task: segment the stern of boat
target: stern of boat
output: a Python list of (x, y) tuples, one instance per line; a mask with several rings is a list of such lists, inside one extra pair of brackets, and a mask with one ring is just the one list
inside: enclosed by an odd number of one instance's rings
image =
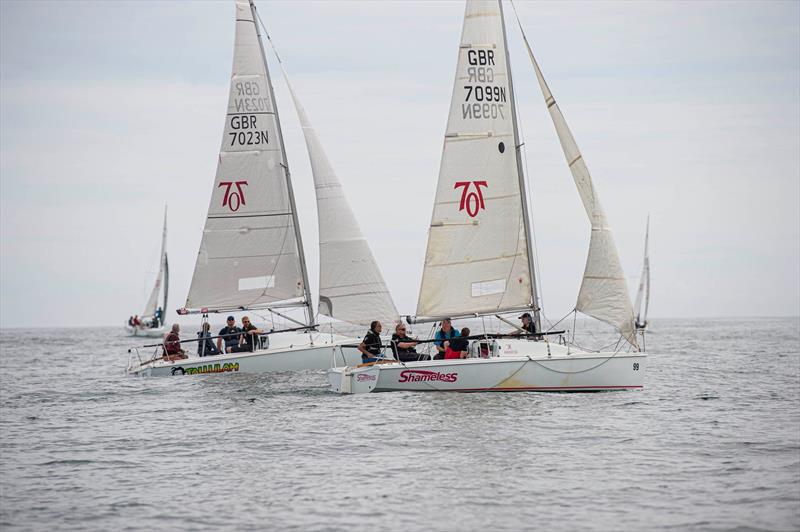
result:
[(379, 374), (379, 368), (375, 366), (355, 367), (348, 366), (346, 367), (335, 367), (328, 370), (328, 379), (331, 386), (331, 391), (341, 394), (345, 394), (368, 393), (373, 391), (377, 385)]

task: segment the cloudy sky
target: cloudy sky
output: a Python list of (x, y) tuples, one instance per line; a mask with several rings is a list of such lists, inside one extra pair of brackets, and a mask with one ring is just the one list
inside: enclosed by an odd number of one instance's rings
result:
[[(539, 62), (583, 152), (615, 232), (620, 255), (633, 288), (640, 272), (645, 219), (651, 215), (652, 317), (775, 316), (800, 314), (800, 187), (800, 2), (574, 2), (519, 2), (517, 7)], [(0, 1), (0, 291), (0, 326), (117, 325), (142, 309), (156, 269), (162, 208), (169, 202), (170, 311), (185, 302), (213, 182), (228, 93), (234, 27), (232, 2), (22, 2)], [(414, 313), (464, 11), (462, 2), (260, 2), (259, 8), (361, 223), (401, 312)], [(515, 26), (508, 20), (510, 46), (526, 152), (545, 310), (554, 319), (574, 307), (590, 230)], [(276, 88), (313, 279), (317, 276), (316, 219), (312, 179), (297, 118), (273, 61)]]

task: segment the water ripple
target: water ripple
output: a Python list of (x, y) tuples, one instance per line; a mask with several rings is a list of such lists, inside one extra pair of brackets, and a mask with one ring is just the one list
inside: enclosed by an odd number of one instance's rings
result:
[(107, 329), (46, 331), (32, 339), (26, 331), (0, 330), (0, 355), (6, 372), (0, 373), (0, 529), (11, 530), (62, 528), (73, 530), (203, 530), (211, 528), (349, 531), (367, 529), (444, 531), (455, 530), (693, 530), (716, 531), (799, 530), (800, 522), (800, 320), (656, 320), (648, 343), (651, 353), (644, 392), (593, 394), (484, 394), (398, 393), (351, 396), (330, 395), (321, 372), (262, 375), (211, 375), (156, 379), (130, 379), (123, 375), (128, 340)]

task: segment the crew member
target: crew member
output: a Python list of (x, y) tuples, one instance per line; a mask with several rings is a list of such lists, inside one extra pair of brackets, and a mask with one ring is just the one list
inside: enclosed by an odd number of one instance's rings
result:
[(418, 361), (421, 355), (416, 352), (415, 347), (418, 343), (413, 339), (406, 335), (407, 327), (401, 322), (396, 325), (395, 332), (392, 336), (391, 343), (392, 349), (396, 359), (402, 362)]
[[(217, 345), (217, 349), (221, 352), (230, 353), (233, 346), (238, 346), (241, 329), (235, 325), (235, 319), (232, 315), (227, 317), (227, 325), (220, 330), (218, 334)], [(223, 346), (223, 341), (224, 343), (224, 349)]]
[(535, 325), (530, 314), (527, 312), (518, 317), (522, 320), (521, 330), (516, 333), (521, 335), (532, 334), (536, 333)]
[(442, 326), (440, 330), (435, 333), (435, 345), (437, 353), (433, 359), (439, 360), (444, 359), (446, 349), (444, 345), (445, 340), (448, 340), (459, 336), (459, 332), (452, 327), (451, 318), (447, 318), (442, 321)]
[(179, 333), (180, 331), (180, 325), (176, 323), (172, 325), (171, 332), (167, 334), (164, 340), (164, 346), (165, 354), (163, 355), (163, 359), (171, 361), (188, 358), (181, 346)]
[(381, 352), (382, 342), (380, 336), (382, 329), (382, 324), (378, 320), (371, 322), (370, 329), (365, 336), (362, 342), (359, 344), (358, 349), (362, 354), (362, 363), (373, 363), (378, 361), (381, 356)]
[(197, 352), (200, 357), (218, 355), (220, 352), (211, 339), (210, 327), (210, 323), (204, 321), (201, 331), (197, 333), (198, 337), (198, 348)]
[(459, 336), (450, 340), (444, 342), (446, 351), (445, 352), (444, 359), (461, 359), (467, 357), (469, 350), (469, 342), (468, 338), (470, 334), (470, 328), (464, 327), (461, 331)]
[(243, 334), (239, 338), (238, 345), (232, 346), (228, 352), (251, 352), (255, 350), (256, 340), (256, 335), (263, 333), (263, 331), (252, 324), (248, 316), (242, 316), (242, 323), (243, 325), (241, 330)]

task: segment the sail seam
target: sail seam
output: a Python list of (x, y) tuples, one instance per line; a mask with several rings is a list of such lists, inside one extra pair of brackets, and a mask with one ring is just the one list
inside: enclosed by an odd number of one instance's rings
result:
[(493, 257), (485, 259), (475, 259), (467, 261), (457, 262), (453, 262), (437, 264), (430, 263), (426, 264), (426, 267), (437, 268), (450, 266), (455, 265), (465, 265), (485, 262), (498, 261), (513, 260), (517, 257), (522, 255), (522, 253), (517, 253), (513, 255), (507, 255), (500, 257)]
[(267, 111), (263, 112), (239, 112), (227, 113), (228, 116), (239, 115), (259, 115), (263, 114), (272, 115), (276, 114), (272, 111)]
[(282, 216), (291, 216), (291, 210), (290, 212), (282, 213), (259, 214), (239, 215), (212, 215), (208, 216), (208, 219), (224, 219), (247, 218), (269, 217)]

